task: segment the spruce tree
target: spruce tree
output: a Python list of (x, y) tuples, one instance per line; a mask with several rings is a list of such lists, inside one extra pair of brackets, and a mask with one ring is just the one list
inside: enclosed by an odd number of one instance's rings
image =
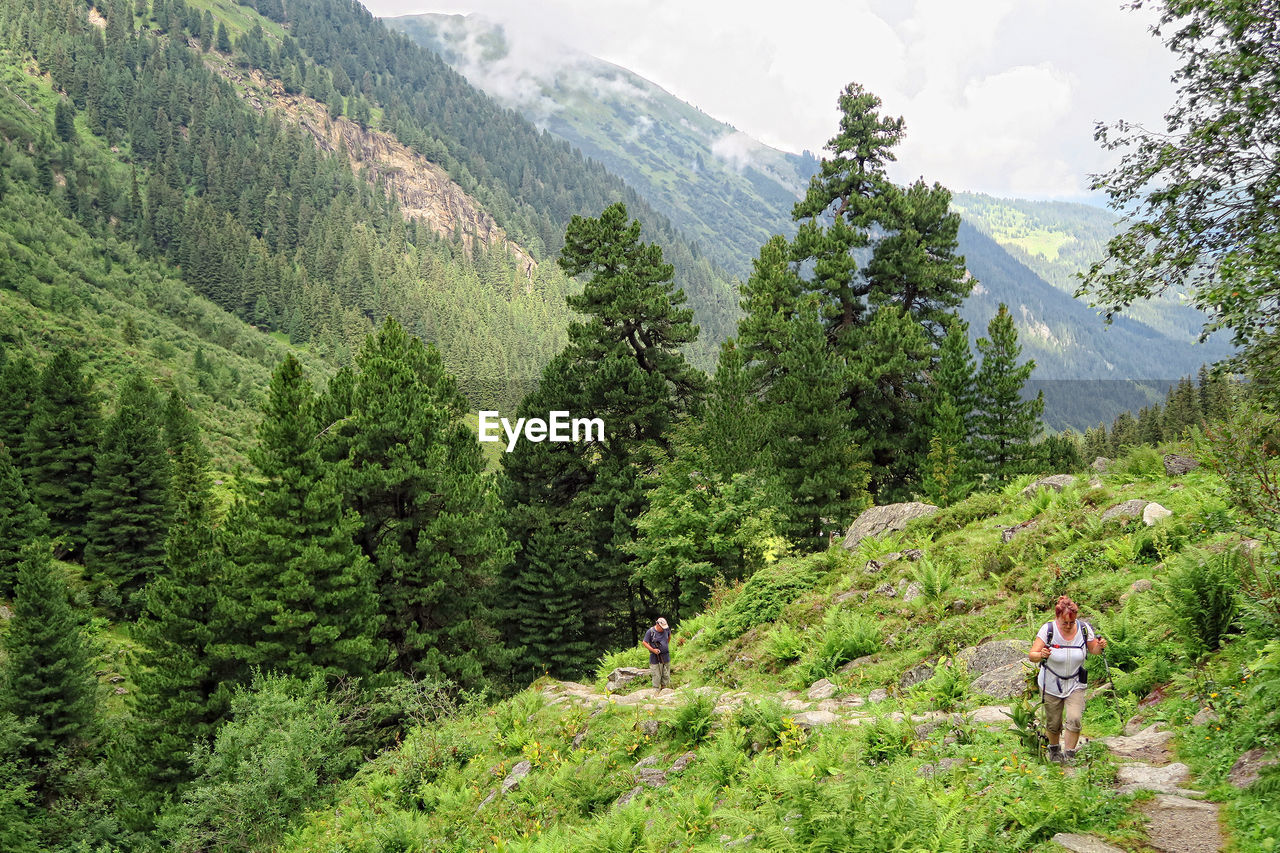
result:
[(35, 769), (42, 787), (46, 786), (48, 766), (58, 755), (77, 750), (93, 740), (95, 733), (96, 686), (84, 637), (72, 611), (66, 581), (51, 559), (49, 541), (38, 539), (25, 546), (16, 584), (13, 616), (3, 641), (7, 658), (0, 683), (0, 712), (15, 715), (29, 740), (21, 751)]
[(322, 404), (317, 433), (323, 432), (326, 458), (341, 462), (341, 483), (347, 504), (360, 512), (359, 544), (374, 566), (383, 639), (390, 644), (394, 667), (407, 674), (448, 678), (463, 686), (477, 686), (506, 660), (492, 614), (497, 576), (511, 554), (503, 529), (500, 506), (475, 436), (464, 421), (469, 405), (444, 367), (438, 350), (410, 336), (389, 318), (375, 336), (370, 336), (355, 360), (354, 370), (335, 377)]
[(783, 507), (788, 522), (786, 532), (805, 551), (820, 550), (828, 544), (822, 535), (832, 529), (842, 529), (868, 501), (865, 489), (867, 479), (842, 393), (847, 380), (844, 371), (826, 345), (816, 306), (809, 306), (791, 323), (790, 338), (780, 360), (781, 375), (766, 397), (770, 419), (771, 450), (785, 499)]
[(965, 465), (962, 456), (966, 435), (960, 413), (951, 401), (950, 396), (943, 392), (936, 401), (931, 420), (932, 431), (922, 477), (921, 487), (924, 495), (931, 503), (941, 506), (947, 506), (963, 498), (969, 487), (966, 475), (971, 465)]
[(92, 381), (83, 371), (83, 361), (68, 348), (57, 352), (42, 371), (37, 395), (32, 406), (32, 415), (24, 436), (25, 479), (35, 501), (49, 517), (52, 532), (63, 551), (76, 558), (82, 554), (91, 504), (88, 492), (91, 485), (100, 428), (100, 415)]
[(742, 349), (735, 340), (729, 339), (722, 345), (716, 371), (711, 383), (696, 442), (706, 466), (724, 479), (755, 469), (769, 469), (769, 461), (764, 457), (769, 441), (768, 415), (753, 391), (752, 377), (746, 366)]
[(982, 358), (976, 377), (976, 409), (973, 440), (975, 455), (983, 473), (998, 481), (1005, 481), (1023, 472), (1028, 467), (1031, 443), (1041, 429), (1040, 418), (1044, 407), (1043, 392), (1030, 400), (1022, 400), (1022, 389), (1034, 368), (1034, 361), (1018, 364), (1021, 348), (1017, 341), (1017, 332), (1007, 307), (1002, 303), (988, 326), (986, 338), (979, 339), (977, 346)]
[(188, 757), (194, 743), (206, 740), (225, 710), (230, 686), (238, 666), (224, 655), (219, 659), (219, 644), (233, 633), (219, 604), (228, 584), (222, 543), (215, 532), (214, 503), (208, 471), (208, 459), (194, 417), (179, 394), (172, 392), (165, 408), (165, 439), (170, 458), (172, 506), (173, 513), (165, 544), (165, 570), (148, 586), (143, 614), (134, 632), (142, 644), (133, 705), (135, 728), (134, 778), (144, 793), (164, 794), (192, 777)]
[(9, 356), (0, 363), (0, 443), (8, 447), (14, 463), (21, 471), (27, 468), (24, 446), (24, 436), (32, 417), (34, 403), (39, 391), (39, 373), (26, 356)]
[(31, 500), (21, 477), (6, 448), (0, 443), (0, 598), (11, 599), (14, 594), (18, 568), (22, 560), (23, 547), (46, 532), (47, 521), (42, 513)]
[(318, 674), (330, 679), (366, 675), (380, 665), (383, 655), (376, 639), (380, 622), (372, 566), (354, 538), (362, 523), (358, 515), (347, 507), (337, 486), (337, 467), (324, 462), (319, 452), (315, 397), (298, 361), (290, 354), (278, 368), (269, 387), (258, 445), (250, 455), (262, 477), (234, 534), (232, 551), (236, 565), (232, 582), (238, 600), (234, 613), (244, 637), (238, 657), (248, 664), (309, 677)]
[[(601, 651), (621, 643), (638, 643), (640, 626), (652, 615), (641, 611), (649, 594), (633, 581), (635, 521), (647, 507), (641, 477), (669, 448), (670, 429), (701, 400), (707, 380), (684, 360), (679, 347), (695, 340), (698, 332), (682, 293), (673, 289), (671, 266), (664, 262), (660, 248), (640, 241), (640, 222), (629, 222), (624, 204), (614, 204), (597, 219), (574, 217), (567, 230), (560, 265), (568, 275), (586, 275), (583, 292), (567, 300), (585, 319), (569, 327), (570, 345), (544, 369), (541, 385), (521, 403), (519, 414), (543, 417), (555, 409), (604, 420), (605, 437), (601, 443), (521, 443), (503, 459), (506, 482), (504, 493), (512, 537), (523, 549), (545, 518), (563, 524), (574, 539), (566, 551), (573, 562), (562, 566), (571, 587), (585, 592), (562, 617), (582, 624), (591, 648), (563, 674), (580, 674)], [(504, 629), (511, 645), (523, 645), (540, 617), (532, 611), (536, 603), (513, 594), (504, 616)], [(522, 549), (505, 578), (506, 590), (528, 589), (541, 567), (530, 563)]]
[(105, 425), (95, 465), (93, 485), (87, 494), (91, 504), (86, 530), (85, 564), (100, 601), (108, 602), (116, 614), (136, 619), (145, 586), (158, 574), (164, 558), (165, 539), (171, 518), (168, 459), (162, 434), (160, 397), (150, 383), (136, 372), (123, 384), (116, 413)]

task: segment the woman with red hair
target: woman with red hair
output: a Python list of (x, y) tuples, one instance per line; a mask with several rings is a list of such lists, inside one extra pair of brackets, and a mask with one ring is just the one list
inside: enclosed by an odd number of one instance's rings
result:
[[(1106, 646), (1106, 640), (1099, 637), (1088, 623), (1077, 618), (1078, 606), (1068, 596), (1062, 595), (1055, 606), (1055, 619), (1041, 626), (1029, 653), (1029, 660), (1041, 664), (1037, 679), (1046, 711), (1050, 760), (1065, 763), (1074, 759), (1082, 726), (1087, 680), (1084, 664), (1087, 654), (1099, 654)], [(1065, 727), (1066, 733), (1060, 745), (1061, 732)]]

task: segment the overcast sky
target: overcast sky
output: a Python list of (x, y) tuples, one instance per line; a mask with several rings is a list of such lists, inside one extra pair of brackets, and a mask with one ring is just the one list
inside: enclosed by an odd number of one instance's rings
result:
[(956, 189), (1027, 198), (1083, 198), (1088, 192), (1088, 173), (1104, 170), (1114, 156), (1100, 150), (1092, 138), (1095, 122), (1123, 119), (1156, 125), (1173, 98), (1171, 54), (1148, 31), (1149, 16), (1123, 8), (1114, 0), (724, 0), (364, 0), (374, 15), (388, 16), (421, 12), (482, 13), (489, 18), (627, 67), (710, 114), (771, 145), (796, 152), (806, 148), (818, 153), (835, 131), (837, 93), (850, 81), (860, 82), (883, 99), (886, 112), (905, 117), (907, 131), (893, 176), (904, 181), (920, 176)]

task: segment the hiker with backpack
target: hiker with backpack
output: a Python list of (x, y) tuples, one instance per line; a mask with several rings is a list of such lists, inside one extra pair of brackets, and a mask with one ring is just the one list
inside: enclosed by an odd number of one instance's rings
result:
[(1078, 606), (1064, 594), (1055, 605), (1055, 619), (1040, 627), (1029, 653), (1029, 660), (1041, 664), (1037, 678), (1046, 712), (1050, 761), (1065, 763), (1074, 759), (1082, 726), (1087, 680), (1084, 664), (1087, 654), (1100, 654), (1106, 647), (1106, 640), (1098, 636), (1088, 623), (1077, 618)]

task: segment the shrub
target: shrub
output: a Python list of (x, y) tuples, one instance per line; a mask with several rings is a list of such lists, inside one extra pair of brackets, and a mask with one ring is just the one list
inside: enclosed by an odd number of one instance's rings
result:
[(1163, 456), (1154, 448), (1143, 444), (1132, 448), (1126, 454), (1116, 461), (1108, 473), (1130, 479), (1164, 477)]
[(839, 608), (828, 613), (824, 620), (821, 639), (804, 663), (800, 675), (807, 682), (830, 677), (843, 664), (878, 650), (881, 644), (881, 633), (878, 625), (870, 618)]
[(934, 674), (923, 686), (923, 691), (931, 706), (939, 710), (948, 712), (961, 709), (970, 697), (972, 678), (966, 663), (953, 659), (941, 662), (935, 670)]
[(890, 762), (910, 754), (912, 745), (916, 739), (913, 727), (906, 721), (896, 722), (889, 718), (879, 717), (858, 727), (858, 741), (863, 748), (863, 756), (868, 763), (875, 764)]
[(802, 631), (787, 623), (779, 623), (770, 632), (766, 640), (765, 647), (766, 653), (779, 664), (785, 665), (798, 660), (802, 657), (807, 640), (807, 632)]
[(351, 709), (340, 705), (328, 695), (322, 677), (305, 682), (278, 675), (256, 675), (250, 688), (237, 690), (231, 704), (232, 719), (220, 729), (212, 746), (198, 745), (191, 756), (196, 778), (178, 810), (168, 816), (162, 829), (167, 837), (176, 837), (175, 849), (184, 851), (265, 849), (271, 845), (292, 819), (315, 801), (325, 787), (349, 774), (361, 760), (359, 752), (349, 748), (347, 734), (352, 722)]
[(757, 701), (745, 701), (735, 716), (735, 721), (740, 731), (740, 740), (742, 748), (746, 751), (751, 751), (756, 747), (767, 750), (780, 744), (782, 734), (786, 727), (786, 717), (784, 709), (780, 701), (772, 697), (767, 697)]
[(814, 586), (821, 575), (835, 567), (833, 558), (826, 552), (802, 559), (781, 561), (761, 569), (748, 579), (739, 593), (729, 606), (722, 611), (712, 634), (712, 641), (718, 644), (740, 635), (753, 626), (775, 620), (786, 606)]
[(601, 687), (610, 674), (616, 669), (622, 667), (647, 668), (649, 664), (649, 652), (642, 646), (627, 648), (606, 654), (602, 656), (596, 670), (595, 677)]
[(1225, 551), (1219, 554), (1193, 553), (1181, 556), (1168, 571), (1161, 587), (1161, 597), (1181, 632), (1189, 652), (1193, 657), (1216, 650), (1231, 627), (1236, 615), (1239, 601), (1237, 591), (1241, 584), (1241, 559), (1238, 551)]
[(950, 566), (937, 562), (926, 557), (918, 561), (913, 568), (913, 579), (920, 585), (922, 596), (926, 603), (938, 613), (947, 605), (945, 598), (954, 585), (954, 575)]
[(704, 694), (695, 694), (692, 698), (678, 708), (672, 721), (673, 731), (678, 741), (690, 747), (696, 747), (704, 741), (711, 731), (715, 720), (715, 703), (711, 696)]

